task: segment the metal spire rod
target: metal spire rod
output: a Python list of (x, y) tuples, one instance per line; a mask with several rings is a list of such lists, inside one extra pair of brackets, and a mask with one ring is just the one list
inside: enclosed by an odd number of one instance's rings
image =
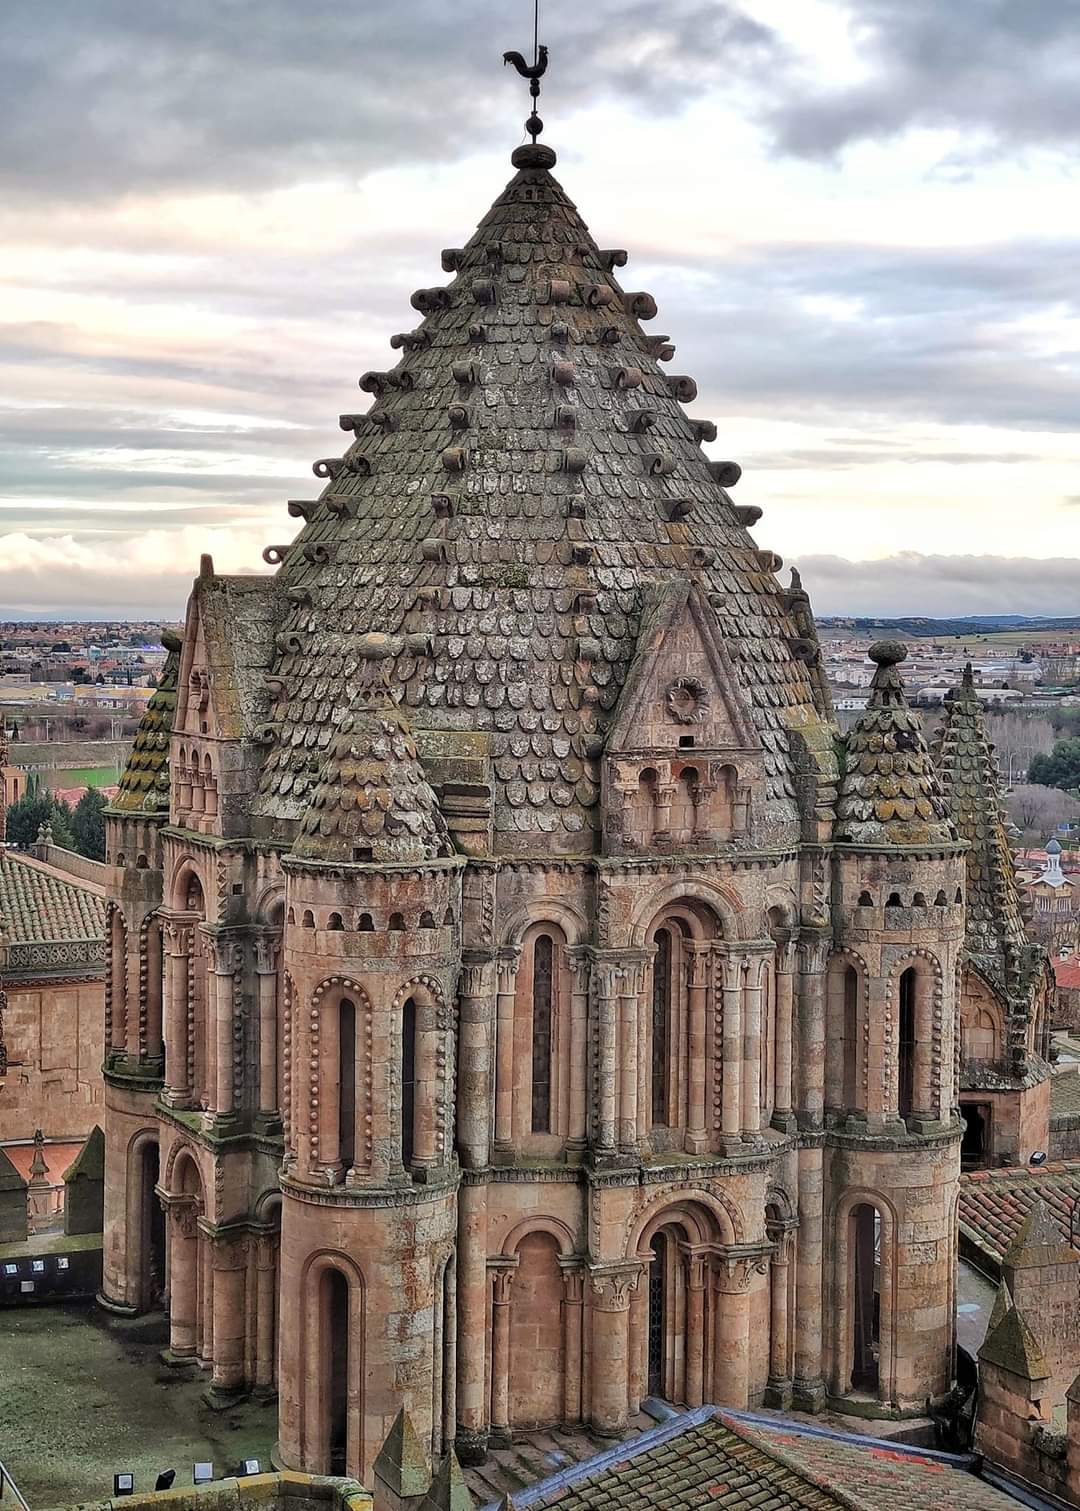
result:
[(529, 80), (532, 111), (524, 126), (534, 142), (543, 129), (543, 122), (536, 111), (540, 92), (540, 80), (548, 68), (548, 48), (538, 43), (539, 19), (539, 0), (534, 0), (534, 60), (530, 66), (520, 52), (510, 51), (503, 54), (504, 64), (511, 63), (521, 76)]

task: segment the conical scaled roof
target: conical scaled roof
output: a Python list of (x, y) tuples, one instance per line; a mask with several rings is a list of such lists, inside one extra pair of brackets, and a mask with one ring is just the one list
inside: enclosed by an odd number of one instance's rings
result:
[(775, 578), (780, 558), (756, 548), (743, 523), (760, 511), (735, 509), (725, 489), (739, 474), (735, 466), (711, 463), (700, 447), (716, 428), (684, 413), (696, 385), (658, 365), (673, 352), (666, 336), (648, 336), (639, 324), (656, 313), (649, 294), (624, 292), (611, 274), (627, 254), (601, 251), (553, 174), (554, 152), (537, 144), (514, 152), (517, 172), (465, 248), (442, 254), (450, 282), (412, 295), (419, 322), (390, 343), (403, 353), (397, 367), (359, 380), (375, 400), (367, 413), (341, 417), (351, 441), (345, 455), (315, 462), (315, 473), (329, 480), (319, 500), (289, 505), (306, 522), (291, 546), (267, 548), (291, 608), (277, 635), (258, 812), (272, 818), (300, 818), (340, 716), (375, 639), (392, 658), (390, 678), (417, 730), (445, 734), (481, 737), (469, 755), (490, 761), (496, 849), (579, 853), (595, 849), (603, 735), (635, 650), (644, 587), (664, 578), (693, 579), (709, 597), (764, 746), (770, 818), (794, 826), (796, 813), (788, 737), (789, 727), (817, 717), (807, 668), (788, 647), (798, 634)]
[(866, 710), (847, 735), (845, 743), (846, 758), (839, 791), (834, 839), (856, 845), (922, 847), (953, 843), (957, 838), (923, 733), (921, 717), (908, 706), (899, 664), (907, 657), (906, 645), (884, 640), (871, 646), (868, 655), (877, 665)]
[(416, 746), (407, 726), (390, 704), (377, 708), (360, 706), (338, 725), (292, 850), (300, 858), (333, 862), (409, 863), (433, 859), (451, 852), (447, 831), (432, 789), (419, 762)]
[(181, 637), (166, 629), (160, 637), (167, 653), (159, 682), (147, 703), (138, 726), (131, 751), (119, 782), (119, 788), (110, 806), (124, 811), (167, 812), (169, 807), (169, 746), (176, 705)]
[(976, 694), (970, 664), (965, 670), (961, 685), (946, 698), (946, 718), (935, 748), (935, 761), (952, 817), (960, 835), (970, 846), (967, 856), (967, 947), (973, 955), (1001, 956), (1006, 967), (1011, 967), (1013, 953), (1023, 950), (1027, 942), (1007, 830), (994, 749), (987, 738), (982, 707)]

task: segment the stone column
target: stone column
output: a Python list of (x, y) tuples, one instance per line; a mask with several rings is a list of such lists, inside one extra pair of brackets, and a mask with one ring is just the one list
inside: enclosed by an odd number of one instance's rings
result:
[(430, 1169), (436, 1165), (438, 1158), (437, 1118), (438, 1084), (438, 1048), (440, 1032), (436, 1005), (433, 1000), (417, 1004), (416, 1030), (414, 1119), (413, 1168)]
[(495, 1150), (507, 1154), (513, 1150), (514, 1050), (515, 1002), (515, 980), (521, 952), (517, 949), (503, 948), (498, 951), (497, 1032), (495, 1090)]
[(790, 1256), (791, 1236), (787, 1231), (781, 1230), (775, 1234), (775, 1247), (770, 1267), (770, 1328), (769, 1373), (765, 1399), (765, 1405), (778, 1409), (790, 1409), (792, 1393), (788, 1343), (789, 1327), (789, 1314)]
[(511, 1290), (516, 1260), (502, 1259), (489, 1262), (493, 1287), (492, 1323), (491, 1412), (491, 1443), (501, 1446), (508, 1446), (510, 1440), (509, 1415), (510, 1319)]
[(799, 960), (799, 1126), (816, 1130), (821, 1127), (824, 1105), (825, 1010), (825, 970), (829, 946), (828, 938), (810, 937), (800, 941), (798, 948)]
[(686, 1271), (685, 1375), (685, 1399), (688, 1407), (693, 1408), (701, 1405), (703, 1401), (704, 1359), (704, 1315), (706, 1259), (705, 1251), (688, 1248), (683, 1255)]
[(722, 988), (722, 1012), (717, 1018), (721, 1049), (718, 1068), (721, 1080), (721, 1132), (725, 1144), (738, 1144), (741, 1126), (742, 1036), (741, 1011), (741, 989), (744, 961), (741, 956), (725, 954), (720, 957)]
[(774, 1107), (771, 1125), (784, 1132), (794, 1131), (795, 1123), (792, 1112), (793, 1020), (795, 946), (789, 942), (784, 944), (776, 951), (776, 1018)]
[(722, 1258), (715, 1274), (716, 1325), (714, 1369), (714, 1394), (717, 1404), (744, 1410), (748, 1402), (749, 1379), (749, 1288), (751, 1273), (750, 1262), (742, 1258)]
[(247, 1251), (245, 1239), (209, 1239), (213, 1269), (213, 1365), (211, 1390), (215, 1397), (232, 1397), (242, 1392), (244, 1384), (245, 1289)]
[(189, 952), (191, 943), (190, 927), (168, 921), (164, 927), (165, 940), (166, 1058), (164, 1101), (170, 1106), (181, 1107), (189, 1105), (191, 1093), (188, 1070), (188, 1039), (190, 972)]
[(636, 1414), (640, 1409), (641, 1402), (647, 1393), (646, 1365), (648, 1318), (648, 1280), (651, 1258), (645, 1258), (642, 1271), (644, 1279), (631, 1293), (628, 1327), (628, 1414)]
[(763, 988), (762, 981), (765, 957), (758, 952), (747, 959), (743, 983), (743, 1019), (741, 1121), (744, 1132), (750, 1135), (759, 1134), (761, 1125), (761, 1029)]
[(614, 1155), (616, 1144), (617, 1008), (616, 985), (617, 970), (607, 953), (593, 952), (591, 980), (595, 996), (594, 1014), (597, 1027), (595, 1114), (596, 1121), (592, 1137), (595, 1150), (598, 1154)]
[(580, 1423), (582, 1412), (583, 1299), (584, 1276), (580, 1261), (575, 1257), (559, 1259), (563, 1277), (564, 1292), (563, 1301), (563, 1348), (565, 1364), (564, 1383), (564, 1420), (568, 1423)]
[(484, 1169), (489, 1163), (490, 1120), (492, 997), (495, 985), (494, 955), (490, 952), (470, 951), (464, 955), (459, 992), (459, 1019), (457, 1073), (457, 1144), (462, 1167), (469, 1169)]
[(635, 1154), (638, 1147), (638, 1097), (639, 1061), (638, 1026), (639, 994), (639, 972), (635, 965), (626, 964), (619, 974), (619, 1024), (618, 1047), (619, 1081), (619, 1112), (618, 1116), (619, 1146), (621, 1153)]
[(193, 1203), (172, 1201), (168, 1206), (169, 1227), (168, 1236), (168, 1276), (170, 1333), (169, 1340), (169, 1355), (176, 1360), (194, 1360), (197, 1350), (198, 1316), (198, 1274), (199, 1248), (197, 1232), (197, 1209)]
[(214, 1355), (214, 1274), (211, 1247), (211, 1238), (204, 1218), (200, 1218), (198, 1225), (199, 1315), (198, 1354), (200, 1366), (211, 1367)]
[(591, 1413), (593, 1430), (602, 1436), (619, 1437), (625, 1429), (628, 1415), (629, 1351), (629, 1314), (631, 1293), (638, 1287), (641, 1265), (590, 1266), (590, 1289), (592, 1344), (591, 1357)]
[(261, 1123), (277, 1126), (280, 1122), (277, 1085), (278, 1047), (278, 967), (279, 945), (276, 937), (264, 935), (256, 939), (255, 947), (258, 982), (259, 1042), (259, 1076), (258, 1105)]
[(569, 1118), (567, 1148), (568, 1153), (578, 1154), (585, 1149), (587, 1142), (587, 1084), (588, 1050), (587, 1028), (588, 1016), (589, 960), (587, 953), (579, 949), (566, 952), (571, 976), (569, 1092)]
[(256, 1343), (255, 1386), (260, 1395), (271, 1396), (275, 1388), (275, 1354), (276, 1350), (275, 1323), (278, 1236), (263, 1236), (258, 1243), (256, 1253)]
[(463, 1342), (457, 1356), (457, 1407), (456, 1450), (461, 1463), (476, 1465), (486, 1458), (488, 1413), (485, 1387), (488, 1329), (487, 1308), (487, 1184), (482, 1180), (464, 1171), (458, 1195), (458, 1226), (457, 1271), (459, 1332)]
[(707, 1050), (706, 1041), (709, 945), (686, 941), (684, 947), (688, 955), (688, 1097), (685, 1151), (691, 1154), (702, 1154), (708, 1149), (708, 1133), (706, 1119), (706, 1080)]
[(823, 1186), (822, 1135), (818, 1135), (798, 1151), (799, 1232), (796, 1263), (795, 1338), (793, 1404), (798, 1410), (819, 1411), (824, 1403), (824, 1385), (822, 1376), (823, 1288)]
[(231, 1119), (234, 1115), (233, 1062), (233, 971), (238, 968), (242, 946), (235, 942), (210, 936), (211, 961), (213, 968), (209, 978), (211, 1001), (211, 1017), (214, 1039), (214, 1073), (212, 1111), (217, 1119)]

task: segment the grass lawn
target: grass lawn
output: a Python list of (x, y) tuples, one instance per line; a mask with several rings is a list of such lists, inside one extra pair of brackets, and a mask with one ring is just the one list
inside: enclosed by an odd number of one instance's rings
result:
[(115, 766), (97, 767), (51, 770), (44, 774), (51, 790), (72, 788), (88, 786), (97, 787), (114, 785), (118, 780), (118, 774)]
[(157, 1473), (175, 1467), (177, 1486), (190, 1485), (193, 1462), (211, 1460), (219, 1476), (235, 1469), (242, 1457), (258, 1457), (267, 1469), (276, 1433), (276, 1406), (244, 1403), (225, 1412), (209, 1411), (201, 1400), (209, 1375), (180, 1380), (158, 1360), (167, 1339), (166, 1324), (160, 1314), (128, 1321), (112, 1318), (89, 1304), (0, 1309), (0, 1442), (5, 1465), (34, 1509), (110, 1499), (114, 1471), (133, 1471), (138, 1493), (152, 1489)]

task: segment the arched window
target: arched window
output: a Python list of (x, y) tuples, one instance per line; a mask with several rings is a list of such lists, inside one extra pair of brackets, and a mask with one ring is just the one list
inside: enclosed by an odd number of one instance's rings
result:
[(655, 954), (653, 964), (651, 1018), (651, 1121), (654, 1126), (668, 1127), (670, 1116), (670, 1090), (669, 1086), (673, 989), (673, 960), (672, 937), (669, 928), (661, 927), (654, 935)]
[(871, 893), (864, 889), (860, 894), (858, 900), (858, 906), (863, 907), (873, 907), (873, 899)]
[(123, 915), (118, 908), (113, 908), (110, 923), (110, 983), (112, 1026), (111, 1047), (124, 1052), (127, 1048), (127, 932)]
[(344, 931), (344, 924), (341, 914), (335, 911), (330, 913), (327, 922), (327, 929), (330, 931)]
[(356, 1153), (355, 1136), (356, 1114), (356, 1006), (349, 998), (342, 998), (338, 1010), (338, 1078), (339, 1090), (338, 1113), (338, 1156), (346, 1172), (355, 1164)]
[(147, 924), (145, 940), (146, 962), (146, 1054), (152, 1058), (163, 1056), (163, 1029), (162, 1012), (163, 962), (162, 929), (160, 920), (155, 917)]
[(909, 967), (902, 973), (899, 983), (898, 1084), (898, 1113), (903, 1118), (910, 1117), (914, 1110), (916, 1031), (916, 1002), (917, 974), (914, 967)]
[(857, 1109), (859, 1104), (859, 976), (855, 968), (848, 963), (843, 972), (843, 1098), (844, 1108), (849, 1111)]
[(554, 943), (550, 934), (540, 934), (535, 938), (533, 950), (532, 991), (532, 1071), (531, 1128), (533, 1132), (547, 1133), (551, 1132), (553, 999), (554, 993)]
[(399, 912), (391, 913), (388, 926), (389, 931), (398, 932), (404, 932), (405, 928), (405, 923), (403, 915)]
[(302, 919), (302, 927), (313, 929), (315, 928), (315, 919), (312, 910), (308, 909), (304, 911)]
[(936, 895), (934, 905), (943, 907), (947, 905), (947, 899), (944, 890), (939, 890)]
[(374, 930), (374, 925), (371, 913), (364, 912), (360, 914), (357, 926), (358, 932), (370, 932)]
[(426, 910), (421, 913), (419, 921), (419, 927), (425, 929), (433, 929), (437, 926), (432, 912)]
[(322, 1300), (326, 1329), (327, 1349), (325, 1366), (326, 1372), (326, 1422), (328, 1468), (330, 1475), (344, 1475), (347, 1467), (349, 1376), (349, 1289), (346, 1277), (337, 1268), (326, 1268), (321, 1278)]
[(888, 897), (885, 904), (886, 908), (901, 908), (903, 904), (899, 893), (894, 891)]
[(412, 1166), (415, 1144), (416, 1078), (416, 1003), (411, 997), (403, 1004), (401, 1030), (402, 1039), (401, 1062), (401, 1103), (400, 1130), (402, 1162), (406, 1169)]
[(927, 905), (926, 898), (924, 894), (920, 892), (916, 892), (913, 897), (912, 902), (912, 907), (925, 908)]

